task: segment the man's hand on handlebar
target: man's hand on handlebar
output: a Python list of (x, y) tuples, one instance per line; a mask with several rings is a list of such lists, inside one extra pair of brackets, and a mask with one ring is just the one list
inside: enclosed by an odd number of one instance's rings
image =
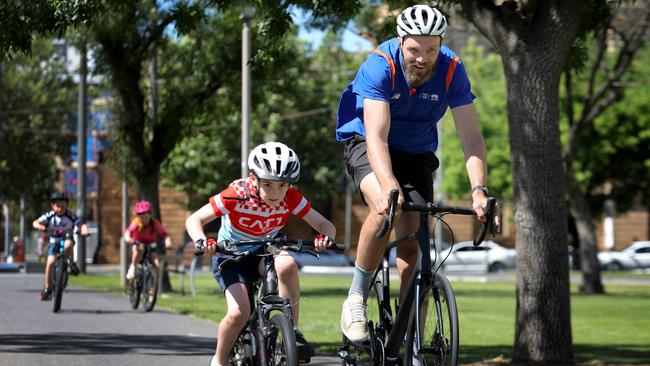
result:
[[(484, 223), (487, 219), (485, 210), (488, 200), (488, 196), (482, 191), (478, 190), (473, 192), (472, 196), (473, 200), (473, 207), (476, 212), (478, 219)], [(494, 232), (500, 232), (500, 219), (498, 213), (499, 203), (498, 205), (498, 201), (495, 205), (493, 215), (493, 224)]]

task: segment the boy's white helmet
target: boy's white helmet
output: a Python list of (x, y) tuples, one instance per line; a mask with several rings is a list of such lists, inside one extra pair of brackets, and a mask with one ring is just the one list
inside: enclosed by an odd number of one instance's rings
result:
[(410, 35), (436, 35), (444, 38), (445, 31), (447, 26), (447, 22), (445, 16), (438, 10), (427, 5), (415, 5), (404, 9), (397, 19), (397, 31), (400, 37), (404, 37)]
[(279, 142), (266, 142), (254, 148), (251, 152), (248, 159), (248, 165), (250, 170), (258, 179), (262, 179), (294, 183), (298, 181), (300, 173), (300, 163), (297, 154), (290, 148), (284, 144)]

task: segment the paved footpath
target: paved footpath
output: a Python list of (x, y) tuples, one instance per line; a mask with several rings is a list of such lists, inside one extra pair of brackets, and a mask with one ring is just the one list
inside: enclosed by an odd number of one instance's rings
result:
[[(149, 313), (131, 310), (127, 297), (98, 291), (69, 287), (64, 294), (62, 310), (56, 314), (52, 312), (52, 301), (42, 302), (38, 300), (38, 292), (42, 285), (43, 274), (0, 273), (0, 365), (24, 366), (33, 365), (38, 366), (53, 365), (58, 366), (99, 365), (124, 366), (141, 365), (164, 366), (207, 365), (215, 343), (217, 328), (215, 323), (157, 309)], [(341, 365), (338, 357), (315, 357), (309, 365)]]

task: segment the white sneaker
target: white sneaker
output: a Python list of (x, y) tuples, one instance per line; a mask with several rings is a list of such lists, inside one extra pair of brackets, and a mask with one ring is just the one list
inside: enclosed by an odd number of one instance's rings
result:
[(348, 339), (353, 342), (362, 342), (368, 339), (367, 319), (365, 314), (366, 304), (363, 300), (363, 297), (359, 294), (352, 294), (344, 301), (341, 316), (341, 330)]
[(127, 280), (131, 280), (135, 278), (135, 266), (131, 265), (130, 266), (127, 272), (126, 277)]

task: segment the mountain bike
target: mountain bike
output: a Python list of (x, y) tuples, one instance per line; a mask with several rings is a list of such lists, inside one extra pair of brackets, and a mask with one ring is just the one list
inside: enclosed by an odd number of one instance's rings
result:
[[(401, 210), (420, 212), (418, 231), (389, 243), (385, 251), (383, 260), (374, 273), (369, 290), (368, 308), (367, 306), (369, 339), (361, 343), (349, 341), (345, 336), (338, 352), (343, 366), (356, 365), (368, 355), (371, 365), (456, 365), (458, 359), (459, 341), (458, 311), (452, 286), (449, 281), (443, 274), (438, 272), (444, 262), (433, 268), (429, 252), (430, 240), (428, 216), (433, 216), (445, 224), (440, 217), (446, 214), (475, 215), (474, 208), (441, 205), (432, 203), (416, 204), (408, 202), (402, 204)], [(415, 270), (409, 280), (407, 290), (399, 303), (395, 298), (395, 312), (391, 306), (389, 260), (390, 249), (417, 239), (420, 255), (419, 269)], [(489, 197), (485, 209), (487, 219), (484, 223), (477, 237), (473, 242), (475, 246), (480, 245), (489, 230), (494, 236), (493, 222), (495, 213), (496, 198)], [(377, 236), (382, 237), (392, 229), (394, 217), (397, 210), (398, 190), (391, 191), (389, 213)], [(404, 351), (400, 352), (402, 344)]]
[[(136, 267), (135, 277), (127, 282), (127, 291), (132, 309), (137, 309), (141, 300), (143, 309), (147, 312), (151, 312), (156, 304), (158, 288), (158, 268), (155, 264), (154, 257), (156, 243), (145, 244), (144, 254)], [(140, 243), (135, 242), (139, 245)]]
[[(279, 236), (275, 238), (263, 238), (258, 240), (238, 241), (224, 241), (217, 243), (217, 251), (234, 256), (229, 261), (238, 261), (249, 255), (253, 255), (263, 257), (265, 276), (251, 284), (247, 284), (251, 309), (251, 315), (246, 325), (241, 331), (231, 352), (230, 363), (236, 366), (251, 366), (256, 365), (263, 366), (280, 365), (295, 366), (299, 363), (293, 325), (293, 317), (289, 298), (278, 296), (278, 282), (277, 275), (274, 265), (276, 255), (283, 251), (306, 252), (318, 257), (318, 254), (313, 252), (315, 242)], [(343, 251), (344, 245), (333, 244), (327, 248)], [(205, 248), (196, 246), (194, 255), (202, 255)], [(224, 260), (221, 265), (229, 262)], [(252, 296), (257, 291), (257, 297)], [(299, 360), (306, 362), (310, 360)]]

